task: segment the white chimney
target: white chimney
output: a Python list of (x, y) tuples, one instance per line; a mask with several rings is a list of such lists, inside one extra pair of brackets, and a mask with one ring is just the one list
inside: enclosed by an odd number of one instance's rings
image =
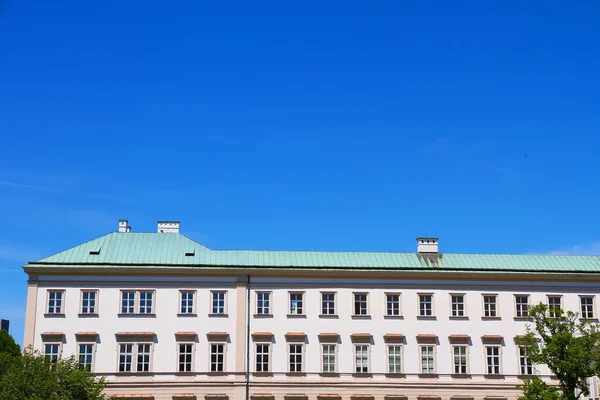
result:
[(158, 224), (157, 229), (158, 233), (179, 233), (180, 227), (180, 222), (178, 221), (158, 221)]
[(438, 253), (438, 244), (439, 238), (434, 238), (421, 237), (417, 238), (417, 252), (420, 253)]
[(119, 220), (118, 231), (119, 232), (129, 232), (131, 231), (131, 227), (128, 224), (128, 220)]

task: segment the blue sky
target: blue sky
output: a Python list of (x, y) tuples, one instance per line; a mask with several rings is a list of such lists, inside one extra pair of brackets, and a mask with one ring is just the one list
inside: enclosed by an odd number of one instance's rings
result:
[(157, 219), (180, 219), (183, 233), (213, 248), (367, 251), (414, 251), (417, 235), (439, 235), (442, 252), (523, 253), (600, 253), (600, 233), (598, 229), (600, 124), (600, 3), (596, 1), (564, 2), (377, 2), (351, 1), (203, 2), (105, 1), (101, 2), (6, 0), (0, 2), (0, 261), (0, 317), (12, 319), (12, 333), (22, 341), (26, 285), (21, 265), (115, 230), (118, 218), (128, 218), (134, 231), (154, 231)]

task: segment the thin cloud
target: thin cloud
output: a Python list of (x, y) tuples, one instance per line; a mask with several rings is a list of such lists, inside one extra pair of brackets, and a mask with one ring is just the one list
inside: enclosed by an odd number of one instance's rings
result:
[(555, 255), (577, 255), (581, 256), (592, 255), (600, 255), (600, 241), (598, 242), (594, 242), (585, 244), (575, 245), (555, 250), (550, 252), (550, 254)]
[(135, 203), (136, 201), (132, 199), (121, 197), (119, 197), (97, 193), (88, 193), (73, 191), (64, 190), (59, 188), (36, 185), (25, 184), (16, 182), (6, 181), (0, 181), (0, 186), (22, 189), (30, 190), (48, 193), (52, 194), (69, 195), (80, 196), (98, 199), (99, 200), (115, 201), (118, 202)]

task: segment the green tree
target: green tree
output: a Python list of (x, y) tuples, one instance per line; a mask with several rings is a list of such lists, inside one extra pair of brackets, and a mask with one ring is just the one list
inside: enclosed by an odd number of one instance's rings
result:
[(6, 353), (10, 355), (16, 356), (20, 355), (21, 351), (19, 346), (8, 332), (4, 330), (0, 330), (0, 353)]
[(545, 364), (558, 379), (560, 391), (537, 378), (525, 382), (522, 388), (525, 400), (575, 400), (582, 396), (589, 396), (589, 390), (587, 383), (587, 378), (598, 374), (600, 370), (600, 354), (597, 350), (600, 339), (600, 331), (597, 323), (584, 319), (579, 319), (579, 315), (571, 311), (564, 312), (558, 308), (550, 309), (544, 304), (540, 303), (532, 308), (529, 314), (533, 322), (525, 336), (519, 340), (519, 344), (525, 347), (526, 353), (533, 364)]

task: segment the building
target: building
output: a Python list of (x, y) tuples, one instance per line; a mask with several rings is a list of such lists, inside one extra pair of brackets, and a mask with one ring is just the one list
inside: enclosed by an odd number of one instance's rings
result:
[(9, 328), (10, 322), (9, 320), (1, 319), (0, 320), (0, 330), (4, 330), (8, 332), (9, 332)]
[(23, 267), (29, 276), (24, 345), (31, 344), (51, 357), (74, 354), (96, 374), (107, 376), (109, 394), (146, 399), (309, 399), (378, 400), (415, 399), (516, 399), (519, 393), (516, 387), (526, 377), (536, 374), (546, 381), (555, 382), (545, 366), (531, 366), (514, 340), (526, 331), (528, 307), (539, 302), (576, 311), (591, 319), (597, 318), (597, 298), (600, 286), (600, 257), (586, 256), (454, 254), (439, 253), (437, 238), (419, 238), (414, 253), (351, 253), (212, 250), (179, 233), (179, 222), (158, 222), (157, 233), (134, 233), (126, 221), (119, 221), (119, 230)]

